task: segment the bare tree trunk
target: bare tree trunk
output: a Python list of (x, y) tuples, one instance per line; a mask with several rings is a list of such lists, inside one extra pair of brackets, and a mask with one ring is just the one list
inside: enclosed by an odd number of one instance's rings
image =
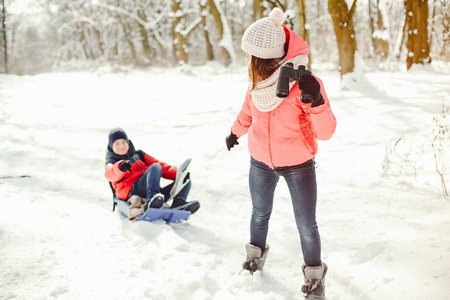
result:
[[(220, 54), (221, 58), (226, 66), (230, 64), (234, 57), (233, 49), (227, 48), (232, 46), (231, 41), (231, 32), (226, 32), (225, 28), (229, 31), (230, 29), (227, 24), (224, 24), (225, 17), (222, 18), (221, 13), (222, 10), (219, 11), (219, 7), (216, 6), (215, 0), (207, 0), (207, 2), (215, 21), (217, 29), (218, 29), (220, 38), (220, 49), (221, 53)], [(225, 33), (227, 33), (227, 37), (225, 38)], [(225, 41), (225, 39), (229, 39), (230, 40)]]
[(259, 19), (263, 18), (264, 7), (262, 7), (261, 2), (261, 0), (254, 0), (253, 3), (253, 22), (257, 21)]
[(110, 60), (115, 61), (119, 56), (119, 41), (117, 40), (114, 41), (114, 46), (113, 46), (111, 51)]
[(118, 17), (119, 21), (122, 26), (124, 33), (125, 39), (129, 47), (131, 55), (132, 60), (135, 64), (137, 61), (137, 53), (134, 45), (132, 40), (130, 38), (132, 31), (130, 26), (129, 23), (126, 22), (120, 14)]
[(448, 50), (450, 46), (450, 14), (444, 12), (448, 12), (450, 8), (450, 2), (446, 0), (442, 0), (442, 8), (440, 8), (444, 11), (442, 15), (442, 24), (443, 30), (442, 34), (443, 40), (443, 44), (442, 48), (440, 52), (440, 55), (444, 57), (445, 60), (450, 60), (450, 51)]
[(99, 56), (104, 56), (105, 50), (105, 48), (102, 39), (101, 35), (100, 30), (97, 29), (99, 28), (94, 28), (92, 29), (93, 31), (98, 44)]
[(219, 32), (220, 37), (224, 36), (223, 35), (223, 25), (222, 23), (220, 14), (213, 0), (207, 0), (208, 6), (209, 6), (214, 19), (216, 24), (216, 26)]
[(200, 4), (201, 13), (201, 17), (202, 19), (201, 24), (203, 28), (203, 34), (204, 32), (206, 51), (207, 61), (211, 61), (214, 60), (214, 54), (212, 45), (210, 40), (209, 33), (209, 32), (206, 25), (206, 15), (207, 17), (206, 11), (207, 9), (206, 4)]
[(153, 30), (152, 32), (151, 30), (151, 36), (156, 43), (157, 43), (159, 50), (162, 55), (163, 58), (166, 59), (167, 59), (168, 56), (170, 56), (167, 50), (168, 47), (165, 46), (158, 37), (158, 33)]
[(431, 27), (431, 31), (429, 37), (429, 44), (431, 48), (433, 44), (433, 38), (436, 33), (435, 31), (436, 21), (436, 3), (433, 3), (432, 6)]
[(8, 64), (8, 50), (7, 45), (8, 45), (7, 41), (6, 28), (6, 13), (4, 0), (1, 0), (2, 2), (2, 44), (4, 52), (3, 59), (4, 57), (4, 68), (5, 74), (8, 74), (9, 73)]
[(314, 46), (318, 53), (322, 53), (329, 50), (327, 45), (329, 40), (328, 36), (330, 31), (328, 25), (325, 21), (324, 17), (328, 16), (327, 8), (327, 4), (321, 2), (316, 4), (314, 8), (314, 14), (311, 14), (313, 19), (311, 20), (315, 25), (311, 28), (314, 33), (314, 41), (315, 45)]
[(349, 12), (349, 10), (345, 0), (328, 0), (328, 7), (332, 20), (338, 46), (339, 56), (339, 67), (341, 76), (354, 71), (354, 59), (356, 48), (355, 33), (353, 25), (353, 17), (355, 10), (357, 0), (354, 1)]
[(79, 41), (82, 46), (83, 51), (86, 58), (94, 60), (95, 58), (92, 52), (92, 50), (89, 46), (88, 41), (88, 37), (86, 36), (86, 32), (84, 28), (78, 24), (75, 26), (78, 28), (78, 32), (80, 32)]
[(182, 21), (182, 15), (178, 13), (177, 13), (180, 8), (180, 1), (176, 0), (173, 0), (172, 5), (172, 12), (173, 12), (175, 16), (172, 21), (172, 29), (175, 40), (174, 39), (175, 52), (178, 58), (178, 62), (182, 62), (187, 63), (188, 61), (188, 57), (187, 53), (185, 49), (185, 38), (181, 33), (181, 26), (180, 22)]
[(408, 37), (407, 44), (408, 55), (407, 56), (407, 69), (411, 68), (412, 64), (423, 64), (430, 63), (431, 59), (429, 55), (430, 48), (427, 25), (428, 25), (428, 0), (405, 0), (406, 10), (406, 20)]
[[(144, 54), (147, 59), (151, 59), (151, 49), (148, 37), (148, 33), (147, 30), (143, 24), (139, 23), (138, 24), (143, 48)], [(144, 22), (148, 22), (143, 8), (138, 9), (138, 15)]]
[(405, 19), (405, 20), (402, 31), (402, 34), (400, 46), (398, 52), (397, 59), (400, 59), (403, 49), (403, 47), (405, 43), (407, 36), (407, 27), (408, 29), (406, 18)]
[[(309, 30), (307, 29), (306, 10), (305, 0), (296, 0), (298, 8), (298, 12), (299, 30), (299, 36), (303, 38), (305, 42), (309, 45), (310, 43), (309, 34)], [(311, 70), (311, 52), (309, 52), (308, 55), (309, 60), (308, 63), (308, 69)]]
[[(374, 54), (384, 60), (387, 58), (389, 50), (389, 45), (385, 37), (386, 29), (384, 26), (383, 18), (379, 6), (381, 1), (377, 0), (376, 3), (376, 8), (374, 13), (372, 10), (372, 4), (370, 0), (368, 5), (369, 11), (372, 42), (374, 50)], [(376, 20), (373, 18), (376, 13)]]

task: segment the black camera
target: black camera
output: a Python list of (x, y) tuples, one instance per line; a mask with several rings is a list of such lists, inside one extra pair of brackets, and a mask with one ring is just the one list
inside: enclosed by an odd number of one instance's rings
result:
[[(301, 81), (301, 77), (304, 75), (311, 75), (311, 72), (306, 70), (304, 65), (300, 65), (297, 70), (293, 67), (295, 66), (291, 63), (287, 63), (280, 68), (280, 74), (278, 79), (276, 95), (280, 98), (285, 98), (289, 96), (289, 80), (292, 79), (298, 82)], [(302, 90), (301, 97), (301, 103), (312, 103), (314, 99), (312, 95), (305, 93), (304, 94)]]

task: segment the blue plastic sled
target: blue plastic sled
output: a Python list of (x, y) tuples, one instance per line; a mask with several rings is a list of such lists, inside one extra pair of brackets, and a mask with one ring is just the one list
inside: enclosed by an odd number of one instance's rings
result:
[[(188, 219), (192, 212), (189, 211), (172, 209), (168, 208), (149, 208), (145, 213), (136, 217), (135, 220), (154, 221), (159, 219), (163, 219), (167, 222), (174, 223), (179, 223), (183, 221)], [(182, 165), (178, 168), (175, 183), (170, 193), (171, 197), (168, 201), (171, 201), (184, 187), (191, 179), (185, 179), (188, 173), (189, 165), (192, 159), (188, 158), (188, 159), (184, 161)], [(109, 183), (113, 194), (113, 210), (114, 212), (116, 205), (121, 215), (128, 218), (128, 209), (130, 205), (125, 201), (120, 200), (119, 198), (115, 196), (115, 192), (113, 187), (111, 183)]]
[[(135, 220), (152, 221), (159, 220), (157, 219), (162, 219), (170, 223), (179, 223), (190, 218), (191, 212), (189, 211), (172, 209), (168, 208), (149, 208), (144, 214), (137, 216)], [(128, 219), (128, 209), (130, 205), (125, 201), (121, 200), (114, 196), (114, 202), (117, 207), (120, 214)]]

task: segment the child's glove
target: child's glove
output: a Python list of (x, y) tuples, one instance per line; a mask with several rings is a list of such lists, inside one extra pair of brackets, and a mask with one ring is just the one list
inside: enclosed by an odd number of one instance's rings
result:
[(320, 84), (313, 75), (303, 75), (299, 83), (299, 89), (305, 94), (309, 94), (314, 97), (313, 98), (313, 102), (311, 104), (312, 107), (315, 107), (324, 104), (324, 100), (320, 92)]
[(226, 138), (226, 143), (228, 151), (231, 151), (229, 150), (235, 146), (233, 145), (237, 145), (239, 144), (237, 136), (235, 135), (231, 132)]
[(132, 164), (130, 160), (126, 160), (126, 161), (121, 162), (119, 166), (119, 169), (123, 172), (130, 172), (131, 170)]

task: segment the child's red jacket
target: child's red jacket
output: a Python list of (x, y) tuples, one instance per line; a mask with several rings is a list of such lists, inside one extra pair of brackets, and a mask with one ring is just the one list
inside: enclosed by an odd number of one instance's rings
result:
[[(105, 168), (105, 176), (112, 185), (118, 198), (122, 200), (126, 201), (132, 186), (144, 173), (150, 165), (157, 163), (161, 165), (163, 170), (162, 175), (163, 178), (171, 180), (175, 180), (177, 171), (177, 168), (159, 161), (141, 150), (135, 151), (132, 145), (128, 155), (120, 157), (121, 159), (117, 161), (118, 156), (107, 152), (107, 160)], [(132, 163), (132, 167), (130, 172), (122, 172), (119, 168), (120, 163), (125, 160), (130, 160)], [(133, 155), (129, 155), (129, 154), (133, 153)]]

